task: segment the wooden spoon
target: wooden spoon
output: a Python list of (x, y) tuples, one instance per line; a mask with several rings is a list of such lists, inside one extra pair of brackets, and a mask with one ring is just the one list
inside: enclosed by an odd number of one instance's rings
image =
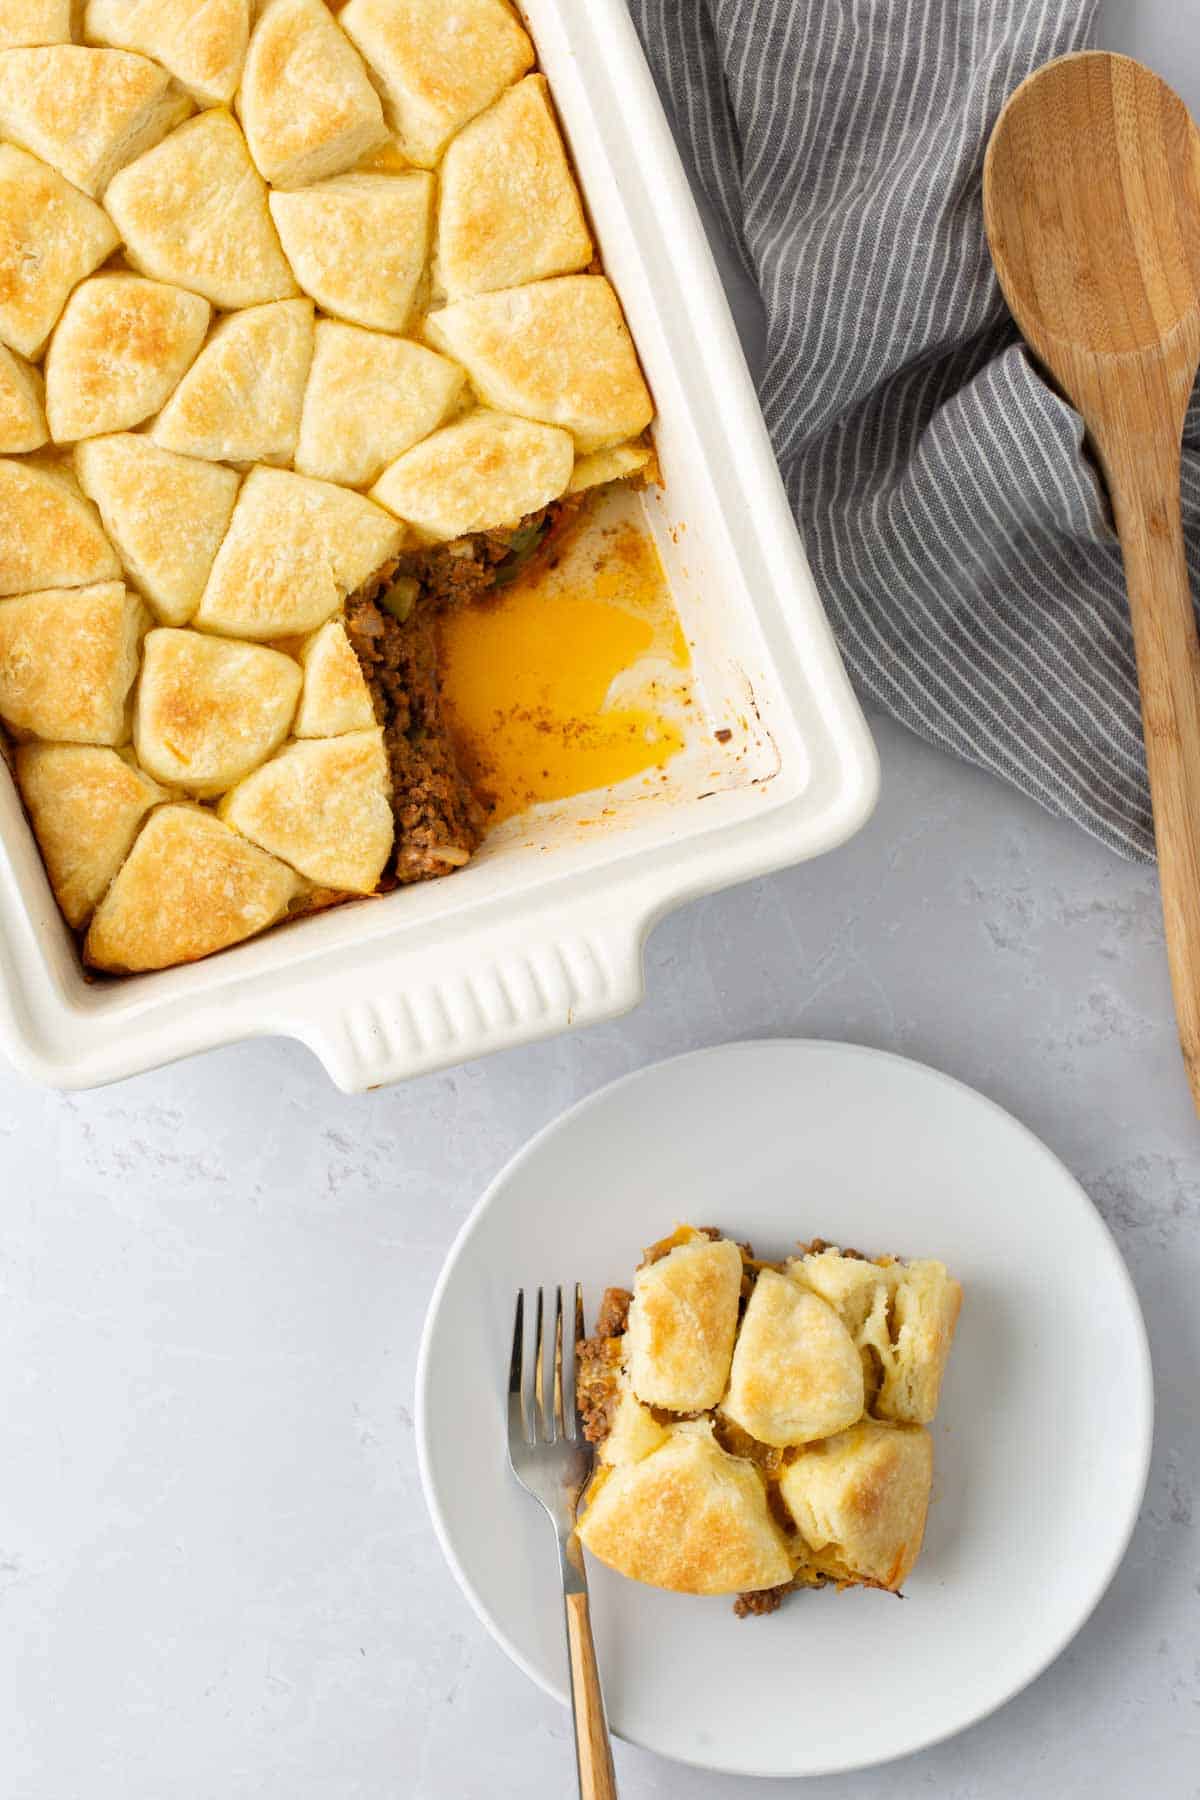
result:
[(1002, 289), (1022, 334), (1083, 419), (1109, 489), (1123, 553), (1133, 627), (1169, 960), (1180, 1039), (1193, 1098), (1200, 1111), (1200, 652), (1184, 554), (1180, 495), (1182, 427), (1200, 359), (1200, 136), (1180, 98), (1148, 69), (1123, 55), (1086, 53), (1061, 58), (1036, 71), (1011, 96), (994, 129), (985, 160), (983, 192), (987, 236)]

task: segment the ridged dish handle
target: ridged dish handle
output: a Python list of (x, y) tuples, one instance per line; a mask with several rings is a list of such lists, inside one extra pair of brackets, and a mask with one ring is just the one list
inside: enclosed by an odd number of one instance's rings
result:
[(656, 909), (620, 909), (618, 916), (603, 917), (589, 907), (524, 919), (509, 932), (493, 931), (456, 939), (452, 930), (429, 948), (410, 948), (324, 989), (319, 1004), (306, 1007), (306, 1016), (284, 1027), (308, 1044), (343, 1091), (359, 1092), (627, 1012), (641, 1000), (644, 990), (642, 947)]

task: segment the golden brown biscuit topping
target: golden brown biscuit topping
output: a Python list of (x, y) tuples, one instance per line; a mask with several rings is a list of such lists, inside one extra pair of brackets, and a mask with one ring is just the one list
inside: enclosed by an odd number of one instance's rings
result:
[(93, 968), (116, 972), (168, 967), (243, 940), (296, 910), (453, 871), (479, 844), (483, 815), (441, 714), (432, 617), (486, 592), (548, 543), (584, 488), (647, 468), (648, 396), (616, 296), (596, 267), (582, 203), (532, 45), (508, 0), (225, 0), (9, 0), (0, 10), (0, 722), (54, 891)]

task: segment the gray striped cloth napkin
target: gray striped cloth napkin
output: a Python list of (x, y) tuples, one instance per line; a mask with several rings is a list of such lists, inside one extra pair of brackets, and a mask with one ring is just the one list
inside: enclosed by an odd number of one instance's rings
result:
[[(1133, 654), (1120, 562), (1105, 498), (1082, 448), (1079, 418), (1038, 376), (1003, 307), (984, 241), (979, 181), (987, 135), (1006, 97), (1034, 66), (1090, 42), (1097, 0), (628, 0), (686, 158), (763, 299), (767, 338), (759, 393), (786, 486), (844, 656), (861, 693), (926, 738), (992, 770), (1129, 858), (1151, 858), (1153, 845)], [(1184, 506), (1194, 591), (1200, 581), (1200, 405), (1194, 399), (1185, 440)]]

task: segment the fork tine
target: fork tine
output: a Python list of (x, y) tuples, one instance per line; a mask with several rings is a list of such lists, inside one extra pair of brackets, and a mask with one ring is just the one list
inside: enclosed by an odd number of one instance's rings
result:
[(561, 1284), (556, 1291), (555, 1335), (554, 1346), (554, 1425), (556, 1438), (567, 1438), (568, 1433), (564, 1416), (563, 1370), (563, 1294)]
[(519, 1288), (516, 1303), (508, 1388), (508, 1413), (510, 1441), (528, 1442), (529, 1437), (523, 1396), (524, 1296), (524, 1290)]
[(583, 1423), (578, 1404), (578, 1347), (586, 1335), (582, 1286), (578, 1281), (575, 1285), (574, 1314), (574, 1327), (572, 1336), (571, 1395), (571, 1415), (573, 1427), (572, 1435), (577, 1441), (583, 1437)]
[(544, 1333), (543, 1329), (544, 1313), (543, 1291), (540, 1286), (537, 1293), (535, 1325), (535, 1341), (536, 1347), (534, 1371), (533, 1420), (533, 1440), (535, 1444), (550, 1441), (545, 1404), (543, 1353)]

